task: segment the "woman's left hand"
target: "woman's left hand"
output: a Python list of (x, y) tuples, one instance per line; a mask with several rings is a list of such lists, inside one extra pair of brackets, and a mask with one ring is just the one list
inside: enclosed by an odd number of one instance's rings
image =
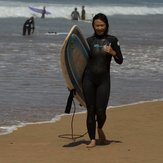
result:
[(108, 45), (104, 45), (104, 51), (108, 53), (110, 55), (115, 56), (116, 54), (116, 52), (112, 49), (111, 44), (111, 43)]

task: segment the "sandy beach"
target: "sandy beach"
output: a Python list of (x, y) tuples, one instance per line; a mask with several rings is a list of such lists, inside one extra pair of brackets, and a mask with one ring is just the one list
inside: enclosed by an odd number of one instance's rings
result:
[[(108, 109), (107, 114), (107, 121), (104, 130), (107, 137), (106, 145), (98, 145), (95, 147), (90, 149), (86, 148), (86, 144), (89, 142), (88, 133), (82, 137), (77, 139), (74, 141), (71, 139), (60, 137), (66, 134), (71, 134), (71, 121), (72, 115), (64, 116), (58, 121), (54, 123), (28, 125), (17, 130), (10, 134), (0, 136), (0, 162), (3, 163), (78, 163), (87, 163), (85, 162), (101, 163), (162, 163), (163, 159), (162, 155), (163, 151), (163, 126), (162, 128), (163, 120), (163, 101), (159, 101), (155, 102), (147, 102), (139, 104), (131, 105)], [(83, 135), (86, 131), (86, 127), (85, 123), (86, 113), (76, 114), (74, 120), (74, 134)]]

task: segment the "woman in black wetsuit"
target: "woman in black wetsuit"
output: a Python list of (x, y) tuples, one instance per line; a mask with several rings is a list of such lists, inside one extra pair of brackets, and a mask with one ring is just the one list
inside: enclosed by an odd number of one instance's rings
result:
[(87, 108), (87, 127), (89, 136), (91, 141), (90, 140), (90, 144), (87, 145), (88, 148), (96, 146), (95, 134), (96, 132), (96, 120), (97, 122), (97, 127), (98, 135), (100, 140), (105, 141), (105, 135), (102, 129), (106, 119), (106, 109), (108, 104), (110, 93), (110, 65), (112, 57), (113, 57), (116, 63), (121, 64), (122, 64), (123, 60), (123, 58), (118, 40), (116, 37), (108, 34), (109, 26), (108, 20), (106, 16), (104, 14), (100, 13), (93, 17), (93, 21), (92, 24), (94, 31), (94, 35), (88, 38), (87, 39), (90, 49), (89, 60), (84, 73), (83, 76), (83, 93), (84, 95)]

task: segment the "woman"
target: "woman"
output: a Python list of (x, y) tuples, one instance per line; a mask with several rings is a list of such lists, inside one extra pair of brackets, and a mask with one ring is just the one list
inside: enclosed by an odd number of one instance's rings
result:
[(123, 56), (122, 56), (118, 40), (115, 36), (109, 35), (108, 36), (109, 24), (107, 18), (104, 14), (100, 13), (96, 15), (93, 18), (92, 26), (94, 30), (94, 35), (86, 39), (89, 45), (90, 49), (89, 59), (85, 71), (83, 75), (83, 93), (84, 95), (87, 108), (87, 127), (89, 136), (91, 141), (90, 142), (87, 146), (89, 148), (96, 146), (95, 134), (96, 132), (96, 120), (97, 122), (97, 127), (98, 135), (100, 140), (103, 141), (106, 139), (104, 133), (102, 129), (106, 119), (106, 109), (108, 104), (110, 93), (110, 65), (112, 57), (113, 57), (116, 63), (121, 64), (122, 64), (123, 60)]

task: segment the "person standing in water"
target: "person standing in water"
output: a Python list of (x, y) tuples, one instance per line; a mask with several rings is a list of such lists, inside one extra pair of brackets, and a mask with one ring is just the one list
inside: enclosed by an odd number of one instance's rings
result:
[(41, 18), (45, 18), (46, 11), (46, 7), (44, 5), (42, 12)]
[(78, 11), (77, 12), (77, 8), (75, 8), (73, 12), (72, 11), (71, 16), (72, 20), (76, 20), (80, 19), (80, 15)]
[(109, 29), (109, 25), (107, 17), (103, 14), (99, 13), (93, 17), (92, 26), (94, 30), (94, 34), (90, 37), (87, 38), (87, 41), (90, 48), (90, 50), (88, 62), (83, 75), (82, 87), (87, 109), (87, 118), (86, 122), (87, 126), (88, 134), (90, 138), (90, 142), (87, 146), (88, 148), (95, 147), (96, 145), (96, 121), (97, 123), (97, 128), (99, 139), (101, 142), (105, 142), (106, 138), (103, 129), (106, 119), (106, 109), (108, 104), (110, 93), (110, 66), (112, 58), (113, 58), (116, 63), (121, 64), (122, 64), (123, 60), (123, 58), (120, 47), (118, 39), (114, 36), (108, 34)]
[(82, 20), (85, 20), (86, 19), (86, 15), (85, 6), (82, 6), (81, 17)]
[(34, 17), (30, 17), (30, 18), (26, 20), (23, 26), (23, 35), (26, 35), (26, 32), (28, 32), (28, 35), (31, 35), (31, 33), (34, 33), (35, 28)]

